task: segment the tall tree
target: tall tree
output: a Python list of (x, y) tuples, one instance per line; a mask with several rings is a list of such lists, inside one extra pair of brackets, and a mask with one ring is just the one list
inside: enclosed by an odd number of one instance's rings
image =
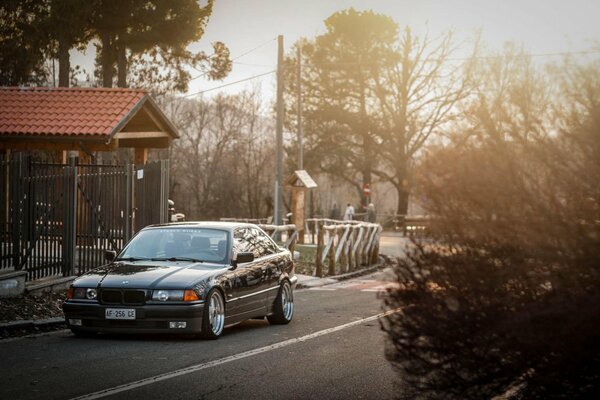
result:
[(47, 8), (45, 3), (33, 0), (6, 0), (0, 6), (0, 86), (13, 86), (31, 83), (41, 83), (47, 80), (48, 72), (44, 65), (46, 52), (48, 45), (48, 40), (39, 23), (47, 17)]
[(71, 69), (70, 56), (69, 51), (76, 47), (85, 45), (90, 38), (90, 27), (92, 11), (95, 5), (95, 1), (89, 1), (83, 2), (75, 0), (48, 0), (48, 17), (42, 21), (42, 29), (48, 33), (50, 39), (50, 55), (54, 58), (58, 58), (59, 69), (58, 78), (60, 87), (68, 87), (70, 83)]
[[(309, 42), (300, 43), (305, 60), (303, 79), (305, 129), (310, 146), (322, 153), (320, 169), (344, 180), (355, 187), (358, 193), (363, 197), (363, 185), (371, 183), (373, 171), (377, 165), (377, 147), (380, 140), (380, 133), (373, 121), (373, 78), (378, 70), (394, 62), (396, 56), (390, 49), (397, 38), (397, 25), (391, 18), (369, 11), (358, 11), (350, 9), (334, 13), (325, 21), (326, 33)], [(295, 78), (292, 74), (293, 69), (288, 68), (289, 80), (295, 86)], [(287, 63), (296, 62), (292, 57)]]
[(416, 157), (433, 135), (442, 134), (445, 127), (460, 115), (459, 103), (470, 95), (474, 87), (472, 78), (473, 60), (477, 50), (475, 45), (472, 55), (463, 63), (456, 63), (451, 60), (458, 47), (453, 43), (452, 33), (448, 32), (437, 38), (430, 38), (427, 34), (422, 39), (415, 36), (409, 28), (405, 28), (399, 41), (395, 43), (393, 51), (397, 56), (397, 62), (378, 71), (374, 79), (379, 121), (381, 127), (382, 139), (379, 155), (383, 158), (382, 168), (376, 170), (377, 175), (394, 186), (398, 195), (397, 214), (406, 214), (408, 209), (408, 200), (410, 191), (411, 167)]
[[(443, 128), (460, 113), (459, 103), (472, 93), (472, 54), (462, 63), (451, 60), (458, 50), (450, 32), (435, 38), (418, 38), (406, 27), (399, 36), (399, 28), (391, 18), (368, 11), (360, 13), (352, 9), (334, 14), (324, 22), (328, 31), (313, 41), (300, 41), (296, 46), (301, 46), (305, 64), (303, 80), (305, 127), (308, 146), (307, 157), (316, 152), (320, 170), (341, 178), (355, 187), (365, 204), (363, 186), (377, 180), (391, 183), (398, 193), (397, 214), (407, 214), (411, 175), (411, 167), (416, 157), (432, 136), (443, 133)], [(290, 70), (287, 77), (294, 90), (296, 79)], [(290, 114), (294, 115), (295, 99), (290, 98)], [(288, 65), (297, 61), (293, 58), (289, 58)], [(474, 45), (473, 55), (478, 50)]]
[(221, 79), (231, 70), (228, 48), (220, 42), (213, 43), (214, 53), (210, 55), (203, 52), (194, 53), (186, 49), (189, 44), (200, 39), (212, 10), (214, 1), (210, 0), (205, 6), (200, 6), (195, 0), (186, 0), (174, 2), (166, 0), (155, 0), (144, 2), (125, 0), (117, 3), (106, 0), (99, 0), (94, 19), (94, 27), (100, 41), (98, 45), (100, 70), (104, 87), (112, 87), (116, 71), (118, 87), (126, 87), (128, 79), (137, 86), (148, 86), (159, 87), (163, 90), (185, 90), (191, 77), (184, 65), (203, 70), (210, 78)]

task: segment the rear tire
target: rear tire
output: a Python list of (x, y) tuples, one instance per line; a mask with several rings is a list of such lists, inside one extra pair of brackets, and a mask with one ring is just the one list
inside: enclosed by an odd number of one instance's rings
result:
[(289, 281), (286, 280), (281, 284), (275, 302), (273, 315), (266, 316), (270, 324), (288, 324), (292, 320), (294, 313), (293, 291)]
[(200, 338), (212, 340), (217, 339), (221, 334), (224, 328), (225, 310), (225, 305), (223, 297), (220, 291), (216, 289), (212, 289), (208, 294), (206, 300), (203, 314)]

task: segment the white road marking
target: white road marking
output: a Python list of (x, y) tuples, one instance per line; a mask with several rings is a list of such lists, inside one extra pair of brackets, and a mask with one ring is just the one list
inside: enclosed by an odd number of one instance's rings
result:
[(401, 311), (399, 309), (395, 309), (389, 311), (364, 318), (348, 323), (300, 337), (287, 340), (277, 343), (208, 362), (195, 365), (174, 371), (162, 374), (106, 389), (74, 398), (71, 400), (97, 399), (109, 396), (166, 380), (227, 363), (284, 347), (297, 343), (302, 342), (345, 329), (379, 319), (393, 313)]

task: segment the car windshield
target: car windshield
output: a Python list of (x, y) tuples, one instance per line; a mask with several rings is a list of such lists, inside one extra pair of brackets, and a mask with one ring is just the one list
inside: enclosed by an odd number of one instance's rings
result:
[(229, 238), (228, 232), (223, 230), (202, 228), (152, 228), (139, 232), (118, 256), (117, 260), (135, 261), (144, 260), (197, 261), (225, 264), (229, 262), (230, 251)]

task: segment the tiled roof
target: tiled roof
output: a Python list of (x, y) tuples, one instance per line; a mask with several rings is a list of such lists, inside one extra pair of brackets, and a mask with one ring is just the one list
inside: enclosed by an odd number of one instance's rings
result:
[(0, 87), (0, 136), (63, 136), (108, 139), (119, 124), (147, 94), (143, 90), (129, 89), (87, 88), (50, 88), (30, 87), (26, 88), (12, 87)]

